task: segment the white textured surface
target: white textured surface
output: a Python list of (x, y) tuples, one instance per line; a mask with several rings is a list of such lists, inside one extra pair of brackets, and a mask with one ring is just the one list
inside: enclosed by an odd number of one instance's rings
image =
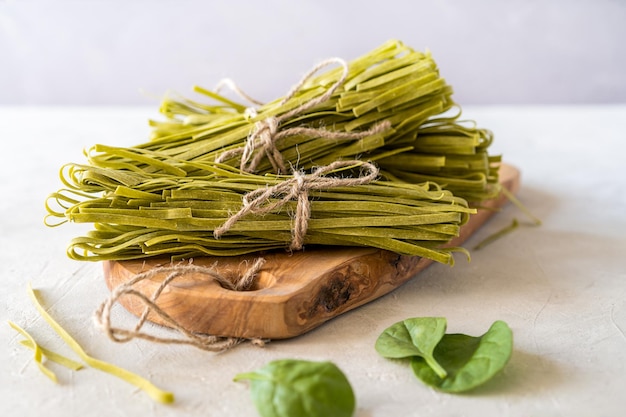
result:
[[(545, 222), (541, 228), (526, 227), (475, 253), (470, 264), (460, 260), (454, 268), (434, 265), (395, 292), (332, 321), (302, 337), (270, 344), (264, 349), (244, 345), (224, 354), (211, 354), (185, 347), (169, 347), (138, 341), (120, 345), (111, 343), (91, 326), (91, 313), (107, 294), (99, 265), (66, 260), (63, 246), (81, 230), (74, 225), (49, 230), (42, 225), (43, 201), (47, 193), (59, 188), (56, 172), (64, 162), (82, 161), (81, 149), (97, 142), (127, 146), (143, 141), (148, 131), (144, 119), (154, 115), (151, 108), (0, 108), (0, 134), (3, 152), (0, 167), (0, 273), (4, 286), (0, 294), (0, 320), (13, 320), (27, 329), (46, 347), (73, 355), (34, 310), (25, 292), (28, 281), (41, 290), (48, 310), (95, 356), (129, 368), (177, 394), (174, 406), (158, 405), (126, 383), (91, 369), (73, 373), (54, 366), (62, 383), (55, 385), (38, 372), (29, 352), (18, 344), (20, 338), (4, 323), (0, 323), (0, 416), (9, 416), (217, 416), (256, 416), (246, 385), (232, 382), (234, 374), (259, 367), (271, 360), (290, 357), (334, 361), (351, 380), (358, 400), (357, 417), (384, 416), (620, 416), (626, 408), (626, 259), (626, 177), (624, 173), (626, 107), (467, 107), (465, 115), (496, 131), (494, 149), (523, 170), (521, 200)], [(451, 395), (435, 392), (417, 381), (406, 366), (379, 357), (372, 347), (378, 334), (391, 323), (412, 316), (440, 315), (449, 318), (449, 331), (480, 335), (496, 318), (507, 321), (515, 333), (515, 351), (507, 369), (492, 382), (470, 395)], [(492, 220), (467, 246), (522, 215), (510, 206)]]

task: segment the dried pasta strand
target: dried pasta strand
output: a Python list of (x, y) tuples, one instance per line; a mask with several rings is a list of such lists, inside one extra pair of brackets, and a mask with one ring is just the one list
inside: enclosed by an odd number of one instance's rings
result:
[(534, 225), (539, 226), (542, 224), (542, 221), (532, 213), (531, 213), (529, 209), (522, 204), (521, 202), (514, 194), (504, 187), (502, 187), (502, 192), (506, 197), (508, 199), (521, 211), (530, 219), (533, 221)]
[(29, 284), (28, 289), (29, 295), (38, 311), (47, 322), (74, 352), (89, 366), (117, 377), (143, 390), (153, 399), (162, 403), (172, 403), (174, 400), (174, 395), (157, 387), (147, 380), (127, 370), (101, 360), (89, 356), (73, 337), (59, 324), (55, 321), (43, 307), (35, 290)]
[[(39, 348), (44, 356), (49, 360), (59, 364), (71, 370), (77, 371), (83, 369), (84, 365), (78, 362), (72, 360), (64, 356), (53, 351), (47, 349), (41, 346)], [(32, 343), (29, 339), (20, 341), (20, 344), (30, 349), (35, 350), (37, 345)]]
[(34, 352), (34, 356), (33, 358), (38, 367), (43, 374), (55, 383), (59, 383), (55, 373), (43, 364), (43, 358), (44, 354), (42, 348), (37, 344), (32, 336), (18, 325), (11, 321), (8, 321), (8, 323), (13, 329), (17, 331), (25, 337), (28, 342), (32, 347)]
[(488, 236), (473, 247), (474, 250), (478, 250), (492, 243), (513, 231), (517, 229), (519, 225), (517, 219), (513, 219), (511, 224)]

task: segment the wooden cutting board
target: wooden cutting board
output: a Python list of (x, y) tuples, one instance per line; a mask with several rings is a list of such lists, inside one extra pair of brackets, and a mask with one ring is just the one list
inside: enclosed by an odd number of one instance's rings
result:
[[(223, 288), (220, 284), (204, 275), (190, 273), (171, 282), (161, 294), (156, 304), (188, 330), (220, 336), (279, 339), (293, 337), (304, 333), (345, 312), (362, 305), (394, 290), (433, 262), (427, 259), (400, 255), (391, 252), (373, 248), (343, 247), (310, 248), (291, 254), (281, 250), (263, 254), (266, 261), (250, 291), (234, 291)], [(104, 276), (110, 290), (138, 274), (152, 268), (173, 266), (168, 258), (156, 258), (148, 260), (104, 261)], [(239, 276), (259, 255), (252, 254), (233, 257), (211, 257), (193, 258), (193, 264), (212, 267), (215, 263), (223, 276)], [(492, 210), (481, 209), (462, 227), (460, 236), (451, 241), (449, 246), (458, 246), (483, 225), (507, 200), (503, 197), (482, 204)], [(513, 193), (518, 191), (520, 180), (520, 171), (508, 165), (503, 165), (500, 170), (501, 183)], [(148, 296), (153, 293), (165, 277), (165, 274), (158, 274), (149, 280), (140, 281), (134, 288)], [(139, 317), (145, 307), (136, 298), (122, 297), (119, 302), (129, 311)], [(150, 315), (149, 319), (159, 324), (166, 324), (154, 315)]]

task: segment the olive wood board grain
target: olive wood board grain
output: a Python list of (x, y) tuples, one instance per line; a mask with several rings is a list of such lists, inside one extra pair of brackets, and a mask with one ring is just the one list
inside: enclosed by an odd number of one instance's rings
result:
[[(374, 248), (362, 247), (311, 247), (297, 252), (275, 251), (261, 254), (267, 261), (259, 272), (251, 289), (246, 291), (227, 290), (206, 275), (190, 273), (171, 281), (157, 300), (157, 305), (189, 331), (213, 335), (254, 338), (284, 339), (302, 334), (339, 315), (380, 297), (400, 286), (432, 263), (429, 259), (402, 255)], [(122, 261), (105, 261), (103, 266), (106, 283), (110, 289), (126, 282), (135, 275), (152, 268), (177, 265), (168, 258), (159, 258)], [(216, 267), (223, 276), (239, 276), (260, 254), (250, 254), (233, 257), (200, 257), (192, 259), (195, 265)], [(481, 204), (489, 209), (480, 209), (461, 229), (461, 234), (450, 242), (450, 246), (459, 246), (484, 224), (486, 220), (508, 201), (504, 196)], [(520, 181), (520, 171), (509, 165), (503, 164), (500, 169), (500, 182), (512, 193), (518, 192)], [(149, 297), (167, 275), (159, 273), (148, 280), (140, 281), (134, 288)], [(119, 303), (136, 316), (142, 315), (144, 305), (134, 297), (122, 297)], [(166, 325), (158, 316), (152, 314), (147, 317), (156, 324)]]

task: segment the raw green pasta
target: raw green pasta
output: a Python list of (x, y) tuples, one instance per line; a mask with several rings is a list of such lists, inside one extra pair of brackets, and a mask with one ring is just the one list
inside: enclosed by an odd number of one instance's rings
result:
[[(459, 249), (445, 247), (475, 210), (470, 205), (499, 195), (498, 174), (499, 157), (487, 154), (493, 138), (490, 132), (460, 121), (460, 111), (451, 97), (453, 89), (444, 81), (430, 53), (417, 52), (398, 41), (390, 41), (345, 65), (316, 75), (315, 70), (284, 98), (252, 108), (198, 86), (194, 91), (215, 102), (210, 104), (171, 95), (165, 98), (159, 109), (167, 120), (151, 122), (152, 134), (149, 142), (126, 148), (98, 144), (86, 151), (86, 164), (66, 164), (61, 170), (61, 180), (65, 188), (49, 196), (46, 223), (53, 226), (67, 222), (94, 223), (93, 231), (70, 242), (67, 255), (78, 260), (122, 260), (167, 255), (177, 259), (205, 255), (227, 256), (292, 247), (298, 248), (296, 224), (301, 224), (299, 195), (306, 195), (311, 208), (303, 244), (312, 245), (368, 246), (453, 264), (452, 252)], [(350, 165), (325, 174), (322, 179), (362, 178), (370, 163), (376, 166), (378, 179), (357, 185), (328, 187), (300, 193), (270, 195), (262, 213), (251, 212), (239, 219), (222, 235), (219, 231), (230, 217), (244, 209), (247, 195), (263, 188), (282, 189), (297, 178), (309, 178), (319, 168), (343, 161)], [(268, 131), (273, 144), (267, 146), (267, 137)]]
[[(268, 174), (263, 176), (239, 172), (234, 168), (213, 163), (203, 163), (203, 169), (214, 173), (201, 178), (182, 178), (165, 174), (153, 175), (132, 173), (132, 189), (121, 183), (116, 171), (109, 169), (86, 176), (79, 172), (90, 167), (70, 166), (64, 180), (69, 189), (52, 195), (59, 211), (52, 210), (53, 202), (48, 204), (51, 218), (79, 223), (94, 223), (96, 229), (86, 236), (73, 239), (67, 252), (71, 258), (83, 260), (129, 259), (167, 254), (177, 257), (190, 257), (202, 255), (235, 255), (285, 247), (292, 239), (291, 232), (296, 201), (289, 201), (268, 213), (244, 217), (219, 239), (214, 238), (214, 231), (228, 220), (231, 214), (239, 210), (244, 195), (261, 187), (280, 185), (287, 177)], [(444, 263), (454, 262), (449, 248), (437, 248), (459, 234), (459, 227), (475, 212), (464, 200), (430, 183), (416, 185), (383, 181), (375, 181), (368, 184), (311, 192), (311, 210), (305, 244), (316, 245), (372, 246), (408, 255), (422, 256)], [(86, 189), (101, 194), (92, 198), (70, 197), (73, 191)], [(348, 174), (352, 169), (344, 168), (331, 175)], [(279, 200), (282, 196), (275, 196), (268, 204)]]
[[(383, 178), (413, 183), (435, 181), (456, 194), (471, 201), (480, 201), (494, 197), (498, 192), (498, 156), (489, 155), (487, 150), (493, 139), (491, 132), (461, 121), (459, 112), (448, 112), (458, 107), (452, 99), (452, 89), (439, 74), (437, 66), (430, 53), (417, 52), (395, 39), (348, 63), (347, 79), (326, 101), (307, 112), (282, 123), (282, 129), (301, 125), (338, 132), (350, 132), (366, 130), (383, 121), (389, 121), (391, 128), (381, 133), (357, 140), (342, 140), (311, 136), (295, 135), (278, 140), (276, 146), (285, 159), (297, 169), (308, 169), (342, 159), (358, 159), (376, 161), (382, 170)], [(247, 107), (201, 87), (195, 87), (196, 92), (218, 101), (220, 105), (208, 105), (180, 97), (167, 96), (159, 107), (166, 121), (152, 121), (152, 140), (129, 149), (116, 149), (96, 144), (89, 152), (89, 162), (94, 166), (173, 173), (187, 177), (207, 175), (195, 162), (213, 161), (226, 151), (243, 146), (256, 123), (269, 117), (287, 113), (302, 103), (322, 94), (328, 87), (340, 80), (341, 68), (336, 68), (309, 80), (283, 105), (280, 99), (258, 107), (251, 118), (245, 111)], [(273, 172), (271, 164), (265, 158), (257, 168), (257, 173)], [(232, 166), (239, 166), (240, 160), (236, 157), (223, 161)], [(411, 164), (398, 163), (398, 153)], [(436, 164), (422, 162), (436, 159)]]
[(43, 374), (55, 383), (59, 383), (55, 373), (44, 365), (43, 358), (45, 354), (43, 350), (36, 342), (31, 335), (19, 326), (11, 321), (7, 322), (13, 329), (17, 331), (25, 337), (28, 345), (32, 347), (34, 354), (33, 358), (38, 367)]
[(156, 401), (163, 403), (170, 403), (174, 401), (174, 394), (164, 391), (154, 385), (149, 381), (127, 370), (92, 357), (85, 352), (84, 350), (72, 336), (52, 318), (42, 306), (35, 290), (29, 285), (28, 289), (29, 295), (40, 314), (53, 329), (65, 342), (85, 363), (94, 368), (117, 377), (143, 390), (152, 398)]
[[(80, 363), (72, 360), (64, 356), (40, 346), (39, 347), (43, 355), (49, 360), (59, 364), (71, 370), (77, 371), (82, 369), (85, 367)], [(37, 345), (32, 343), (30, 340), (23, 340), (19, 343), (30, 349), (36, 350)]]

